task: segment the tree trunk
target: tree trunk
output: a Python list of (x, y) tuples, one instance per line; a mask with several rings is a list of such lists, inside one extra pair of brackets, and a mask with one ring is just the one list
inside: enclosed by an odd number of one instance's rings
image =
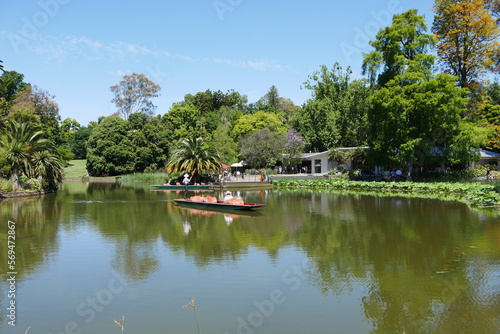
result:
[(11, 180), (12, 180), (13, 185), (13, 189), (14, 191), (18, 191), (21, 190), (21, 187), (19, 179), (18, 171), (17, 167), (15, 167), (12, 172)]

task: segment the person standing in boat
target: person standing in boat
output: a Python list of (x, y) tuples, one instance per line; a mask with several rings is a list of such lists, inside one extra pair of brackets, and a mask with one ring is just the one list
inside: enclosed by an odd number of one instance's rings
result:
[(184, 178), (182, 182), (184, 185), (184, 198), (187, 199), (188, 197), (188, 186), (191, 181), (191, 177), (190, 179), (189, 174), (185, 173), (187, 174), (184, 174)]

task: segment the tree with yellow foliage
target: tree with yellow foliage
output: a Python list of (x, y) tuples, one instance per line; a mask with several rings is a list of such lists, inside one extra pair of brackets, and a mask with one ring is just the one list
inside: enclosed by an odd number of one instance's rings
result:
[(496, 21), (486, 8), (484, 0), (436, 0), (434, 8), (435, 16), (432, 29), (438, 41), (436, 46), (439, 61), (446, 71), (458, 77), (459, 86), (467, 88), (475, 93), (480, 86), (481, 78), (495, 63), (493, 58), (500, 48), (496, 37), (500, 34)]

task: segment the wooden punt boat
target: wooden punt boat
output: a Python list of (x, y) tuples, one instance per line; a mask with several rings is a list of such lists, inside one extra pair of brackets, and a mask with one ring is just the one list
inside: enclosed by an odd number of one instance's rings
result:
[(265, 206), (265, 204), (248, 203), (238, 204), (230, 204), (219, 201), (213, 203), (207, 202), (193, 201), (189, 199), (174, 199), (175, 202), (181, 205), (193, 207), (212, 209), (216, 209), (239, 210), (249, 210)]
[[(184, 190), (185, 185), (152, 185), (151, 187), (158, 190)], [(207, 190), (212, 188), (212, 186), (210, 185), (189, 185), (188, 188), (188, 190), (202, 190), (206, 189)]]
[(208, 208), (200, 208), (192, 207), (181, 205), (177, 205), (176, 208), (177, 209), (188, 214), (188, 216), (206, 216), (219, 215), (228, 216), (234, 219), (243, 217), (248, 218), (257, 217), (261, 217), (265, 215), (259, 210), (236, 210), (226, 209), (220, 208), (222, 209), (212, 207)]
[(273, 184), (269, 182), (261, 182), (245, 181), (241, 182), (235, 181), (228, 181), (222, 183), (218, 182), (214, 182), (213, 184), (213, 188), (215, 189), (220, 188), (239, 188), (237, 189), (245, 188), (249, 188), (268, 189), (273, 187)]

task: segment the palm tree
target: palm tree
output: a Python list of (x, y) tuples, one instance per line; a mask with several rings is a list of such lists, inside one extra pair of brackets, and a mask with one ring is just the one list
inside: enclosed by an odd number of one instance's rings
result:
[(0, 62), (0, 70), (5, 73), (4, 66), (2, 65), (3, 61), (1, 59)]
[(203, 139), (193, 137), (181, 141), (178, 148), (173, 150), (169, 161), (167, 165), (167, 173), (182, 172), (189, 173), (196, 178), (202, 170), (209, 171), (219, 171), (221, 168), (221, 160), (217, 151), (212, 147), (207, 146)]
[[(31, 177), (37, 177), (46, 178), (47, 183), (51, 187), (63, 178), (58, 176), (63, 174), (63, 170), (58, 160), (55, 147), (52, 142), (44, 137), (44, 133), (37, 126), (32, 123), (19, 122), (10, 119), (5, 122), (6, 126), (0, 139), (0, 148), (4, 153), (5, 157), (11, 168), (11, 177), (15, 191), (22, 189), (19, 177), (23, 175)], [(46, 152), (41, 155), (41, 152)], [(43, 167), (44, 163), (47, 166)]]
[(42, 188), (50, 190), (58, 190), (58, 185), (63, 179), (63, 167), (61, 163), (57, 157), (49, 151), (45, 150), (46, 151), (36, 152), (32, 157), (32, 169), (33, 173), (32, 176), (37, 177)]

